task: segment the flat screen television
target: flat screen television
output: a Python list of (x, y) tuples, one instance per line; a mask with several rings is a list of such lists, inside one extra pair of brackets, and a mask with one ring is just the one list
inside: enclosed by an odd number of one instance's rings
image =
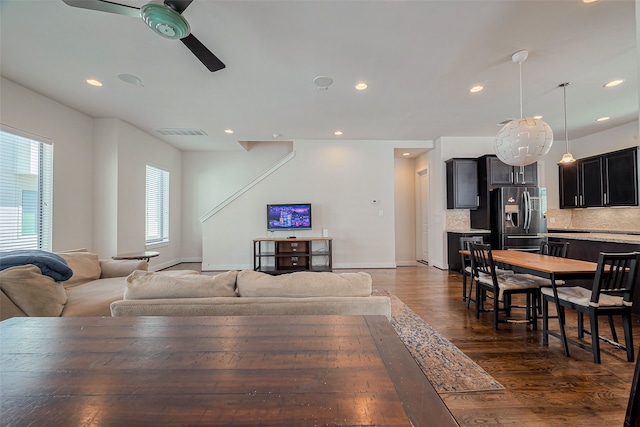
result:
[(308, 230), (312, 228), (311, 204), (307, 203), (305, 204), (271, 204), (267, 205), (267, 228), (269, 231), (282, 230)]

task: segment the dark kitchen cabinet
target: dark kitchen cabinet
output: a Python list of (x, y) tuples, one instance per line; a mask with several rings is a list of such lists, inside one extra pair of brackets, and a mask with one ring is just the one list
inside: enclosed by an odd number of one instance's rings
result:
[(579, 207), (579, 198), (580, 194), (579, 185), (579, 176), (578, 162), (559, 164), (560, 206), (562, 208), (570, 208)]
[(619, 206), (638, 206), (638, 147), (632, 148), (577, 160), (574, 164), (559, 164), (559, 182), (560, 208)]
[(581, 160), (580, 160), (578, 164), (580, 176), (580, 198), (579, 202), (581, 206), (590, 207), (599, 207), (604, 206), (603, 185), (603, 176), (602, 157), (593, 157)]
[(605, 180), (605, 204), (608, 206), (638, 206), (638, 146), (634, 148), (611, 153), (604, 156)]
[(508, 165), (504, 163), (495, 156), (490, 155), (481, 157), (481, 159), (486, 158), (485, 162), (489, 185), (496, 187), (503, 186), (520, 185), (537, 186), (537, 163), (522, 167)]
[(478, 184), (477, 163), (476, 159), (462, 158), (455, 158), (446, 161), (447, 193), (447, 209), (477, 209), (478, 205)]

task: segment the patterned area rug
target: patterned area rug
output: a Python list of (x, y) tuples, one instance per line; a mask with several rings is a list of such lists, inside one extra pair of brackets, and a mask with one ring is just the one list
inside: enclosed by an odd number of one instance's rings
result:
[(374, 291), (373, 294), (390, 296), (391, 301), (392, 325), (401, 339), (428, 379), (439, 393), (496, 390), (505, 388), (471, 359), (439, 333), (394, 295), (387, 291)]

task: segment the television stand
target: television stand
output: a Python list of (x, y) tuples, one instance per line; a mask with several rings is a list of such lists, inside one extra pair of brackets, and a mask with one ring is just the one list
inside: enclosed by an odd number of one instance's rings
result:
[(332, 238), (321, 237), (317, 238), (306, 238), (288, 237), (286, 238), (259, 238), (253, 240), (254, 271), (272, 274), (281, 274), (299, 271), (328, 272), (332, 271)]

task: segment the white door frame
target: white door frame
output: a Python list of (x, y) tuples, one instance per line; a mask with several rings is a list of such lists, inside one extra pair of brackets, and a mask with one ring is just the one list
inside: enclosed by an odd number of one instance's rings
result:
[(426, 168), (417, 172), (418, 187), (418, 191), (416, 207), (418, 211), (416, 216), (417, 216), (418, 227), (416, 227), (416, 241), (419, 246), (416, 251), (416, 254), (419, 262), (428, 263), (429, 257), (428, 230), (429, 232), (429, 202), (428, 185), (429, 183), (428, 168)]

